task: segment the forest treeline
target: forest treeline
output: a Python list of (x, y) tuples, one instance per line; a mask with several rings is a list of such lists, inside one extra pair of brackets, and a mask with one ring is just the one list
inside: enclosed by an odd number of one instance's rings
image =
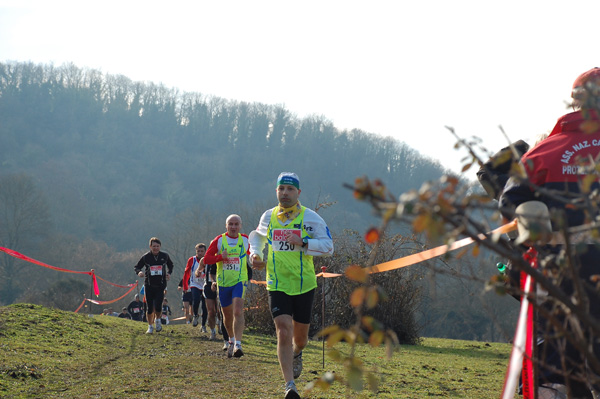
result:
[[(42, 261), (60, 262), (56, 266), (102, 269), (102, 265), (111, 264), (104, 277), (122, 283), (124, 279), (132, 279), (132, 265), (146, 249), (150, 236), (159, 236), (180, 267), (179, 278), (185, 261), (198, 241), (208, 242), (224, 230), (224, 218), (231, 213), (241, 214), (244, 233), (254, 228), (262, 211), (275, 204), (275, 180), (280, 171), (294, 171), (300, 176), (303, 204), (318, 209), (328, 222), (334, 236), (346, 230), (363, 231), (376, 220), (365, 205), (357, 201), (343, 185), (362, 175), (382, 179), (393, 193), (400, 194), (449, 172), (438, 162), (425, 157), (400, 141), (359, 130), (340, 130), (324, 116), (313, 115), (300, 118), (282, 105), (240, 102), (194, 92), (185, 92), (151, 82), (135, 82), (124, 76), (108, 74), (70, 64), (59, 66), (28, 63), (0, 62), (0, 175), (22, 184), (22, 197), (43, 201), (38, 227), (22, 234), (18, 248), (33, 256), (44, 254)], [(0, 303), (9, 303), (20, 297), (26, 298), (34, 288), (22, 281), (21, 270), (11, 270), (15, 262), (4, 256), (2, 272), (15, 282), (14, 287), (0, 289)], [(21, 266), (49, 280), (53, 282), (53, 274), (39, 268)], [(403, 118), (411, 117), (398, 110), (396, 130), (403, 130)], [(5, 230), (0, 236), (3, 246), (13, 245)], [(114, 251), (123, 255), (117, 260), (111, 259)]]
[[(2, 173), (21, 172), (34, 176), (41, 189), (46, 192), (52, 209), (53, 219), (60, 231), (101, 240), (120, 250), (139, 247), (151, 231), (161, 231), (166, 222), (182, 211), (195, 207), (213, 212), (235, 210), (241, 204), (272, 203), (274, 198), (274, 181), (281, 170), (293, 170), (300, 176), (303, 190), (302, 199), (313, 207), (317, 201), (337, 202), (331, 210), (337, 216), (329, 223), (335, 228), (362, 227), (364, 210), (341, 185), (363, 175), (383, 179), (396, 194), (420, 186), (423, 181), (438, 178), (445, 170), (440, 164), (421, 155), (401, 142), (359, 130), (339, 130), (322, 115), (299, 118), (283, 106), (241, 102), (195, 93), (182, 92), (149, 82), (134, 82), (124, 76), (116, 76), (70, 65), (56, 66), (27, 63), (1, 63), (0, 68), (0, 156)], [(398, 114), (398, 130), (402, 130), (402, 121), (407, 115)]]

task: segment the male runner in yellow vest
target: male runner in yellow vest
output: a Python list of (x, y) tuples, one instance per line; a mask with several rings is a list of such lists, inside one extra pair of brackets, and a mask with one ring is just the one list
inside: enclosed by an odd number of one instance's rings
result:
[[(269, 303), (277, 334), (277, 352), (281, 370), (285, 381), (285, 399), (300, 399), (294, 380), (302, 373), (302, 350), (307, 344), (314, 292), (317, 284), (313, 261), (313, 256), (329, 256), (333, 254), (333, 242), (328, 228), (324, 220), (315, 212), (301, 205), (298, 199), (300, 194), (299, 179), (295, 173), (283, 172), (278, 176), (276, 192), (279, 205), (263, 213), (258, 226), (249, 236), (251, 265), (257, 269), (266, 268), (267, 289), (269, 294)], [(267, 262), (263, 261), (263, 248), (268, 245)]]
[(239, 357), (243, 356), (241, 341), (245, 323), (243, 309), (245, 295), (248, 279), (247, 256), (249, 249), (248, 236), (240, 233), (242, 225), (242, 221), (240, 216), (233, 214), (226, 218), (226, 233), (217, 236), (210, 244), (203, 259), (204, 264), (217, 264), (216, 277), (218, 281), (211, 283), (218, 288), (218, 293), (223, 313), (224, 323), (229, 336), (228, 357)]

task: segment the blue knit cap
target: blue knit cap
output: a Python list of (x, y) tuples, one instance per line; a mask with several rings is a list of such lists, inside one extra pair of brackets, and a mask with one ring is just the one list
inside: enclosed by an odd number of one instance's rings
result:
[(299, 189), (299, 180), (298, 176), (294, 173), (290, 172), (282, 172), (278, 177), (277, 182), (277, 186), (284, 184), (294, 186)]

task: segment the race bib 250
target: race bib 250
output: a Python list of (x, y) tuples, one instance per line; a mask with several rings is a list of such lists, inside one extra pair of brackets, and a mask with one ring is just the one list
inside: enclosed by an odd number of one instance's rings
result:
[(292, 244), (287, 241), (291, 235), (295, 235), (301, 237), (301, 229), (274, 229), (273, 232), (272, 247), (274, 251), (281, 251), (285, 252), (294, 251), (301, 251), (301, 246)]

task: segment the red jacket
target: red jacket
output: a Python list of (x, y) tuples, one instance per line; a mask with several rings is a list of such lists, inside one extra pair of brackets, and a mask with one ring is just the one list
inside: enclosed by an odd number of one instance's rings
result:
[[(558, 193), (567, 191), (573, 194), (580, 193), (580, 184), (584, 176), (583, 164), (589, 165), (589, 160), (597, 157), (600, 152), (600, 120), (594, 111), (586, 118), (580, 110), (561, 117), (548, 137), (522, 156), (521, 161), (525, 168), (530, 182), (537, 186), (556, 191)], [(512, 219), (514, 209), (522, 203), (533, 200), (541, 200), (550, 208), (563, 208), (567, 213), (567, 221), (570, 226), (575, 226), (584, 223), (584, 213), (568, 208), (564, 204), (549, 197), (539, 196), (525, 183), (514, 179), (510, 179), (500, 199), (501, 209), (505, 217)], [(597, 181), (592, 188), (598, 187)]]
[[(194, 259), (197, 256), (193, 256), (188, 259), (188, 260), (184, 271), (182, 289), (183, 287), (184, 292), (188, 290), (189, 288), (189, 279), (190, 281), (192, 267), (194, 263)], [(200, 262), (200, 260), (197, 261)]]

